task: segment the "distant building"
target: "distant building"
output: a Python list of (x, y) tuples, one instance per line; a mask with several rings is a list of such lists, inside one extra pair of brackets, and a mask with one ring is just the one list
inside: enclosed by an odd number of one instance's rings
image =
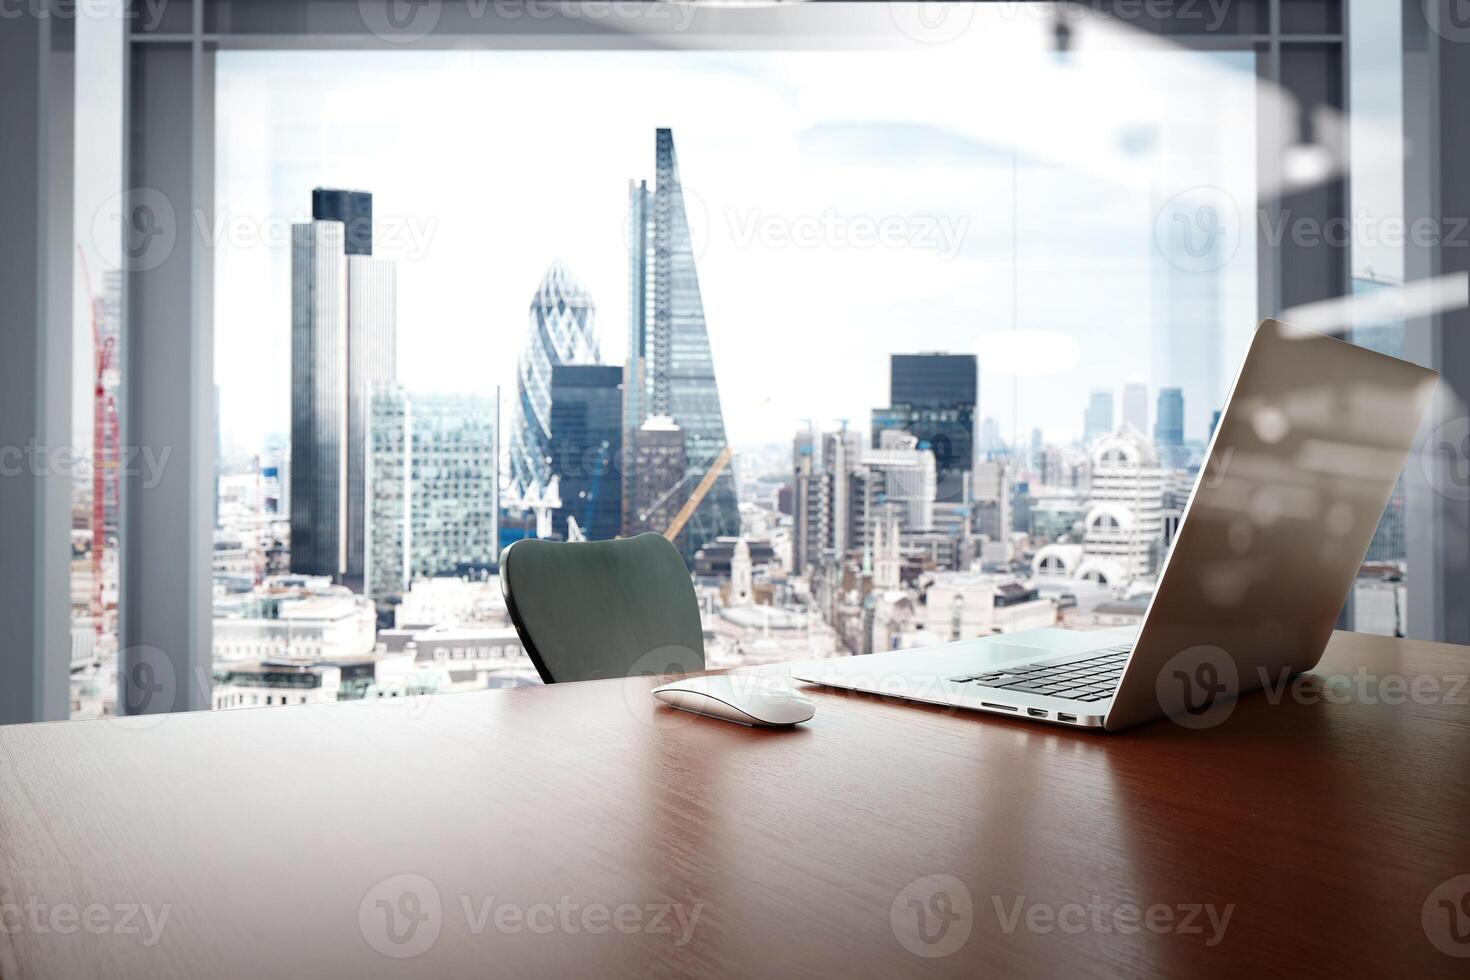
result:
[(1139, 382), (1127, 382), (1123, 389), (1123, 421), (1139, 433), (1146, 435), (1149, 431), (1148, 389), (1146, 384)]
[(494, 398), (449, 394), (409, 394), (397, 385), (380, 387), (373, 398), (372, 513), (368, 567), (368, 594), (378, 598), (402, 595), (416, 577), (486, 574), (498, 563), (499, 455), (496, 441), (498, 404)]
[(1159, 545), (1163, 537), (1163, 500), (1168, 473), (1160, 467), (1154, 447), (1143, 437), (1125, 426), (1112, 436), (1097, 441), (1092, 452), (1092, 480), (1089, 508), (1084, 525), (1084, 558), (1075, 571), (1076, 577), (1116, 588), (1155, 571)]
[[(641, 427), (649, 418), (669, 418), (682, 434), (686, 471), (662, 486), (651, 484), (650, 477), (636, 471), (625, 473), (625, 480), (639, 485), (645, 493), (657, 496), (690, 476), (684, 497), (673, 501), (675, 512), (725, 449), (727, 441), (683, 189), (671, 129), (655, 130), (655, 179), (652, 191), (644, 180), (629, 185), (629, 359), (625, 368), (624, 443), (637, 444)], [(687, 559), (708, 540), (741, 533), (734, 467), (726, 466), (689, 520), (681, 549)], [(633, 497), (625, 484), (624, 499)]]
[(738, 544), (744, 540), (752, 571), (768, 570), (778, 562), (773, 541), (726, 537), (708, 543), (697, 552), (692, 568), (695, 578), (717, 580), (730, 578), (733, 572), (733, 561)]
[(1158, 396), (1157, 417), (1154, 433), (1154, 440), (1157, 444), (1163, 462), (1169, 466), (1181, 466), (1184, 462), (1184, 414), (1185, 410), (1183, 393), (1180, 388), (1169, 387), (1161, 389)]
[[(861, 467), (882, 477), (881, 501), (900, 507), (902, 528), (913, 531), (928, 530), (934, 527), (934, 509), (939, 481), (935, 454), (913, 435), (889, 430), (882, 433), (879, 448), (864, 450), (861, 457)], [(871, 521), (871, 515), (863, 514), (854, 516), (865, 525)]]
[(288, 659), (306, 661), (339, 660), (368, 656), (374, 649), (377, 613), (369, 600), (331, 583), (329, 578), (291, 576), (272, 579), (252, 592), (215, 599), (213, 608), (212, 653), (215, 664)]
[(1149, 594), (1123, 599), (1112, 599), (1097, 604), (1092, 611), (1094, 625), (1105, 628), (1142, 625), (1150, 598)]
[(921, 353), (891, 355), (890, 367), (890, 401), (887, 407), (874, 409), (872, 416), (872, 447), (881, 447), (883, 432), (897, 429), (915, 436), (921, 448), (931, 451), (935, 460), (937, 480), (935, 499), (941, 502), (958, 502), (968, 500), (967, 486), (973, 470), (976, 452), (974, 416), (978, 398), (978, 363), (974, 354)]
[(804, 575), (823, 554), (831, 535), (831, 477), (823, 472), (817, 449), (817, 434), (809, 428), (797, 433), (793, 441), (792, 509), (793, 517), (793, 557), (792, 572)]
[(553, 513), (553, 533), (563, 538), (569, 538), (569, 521), (575, 522), (585, 540), (605, 540), (617, 537), (622, 529), (622, 387), (624, 368), (617, 366), (587, 365), (560, 365), (553, 368), (551, 383), (551, 473), (558, 477), (562, 507)]
[(596, 307), (591, 296), (563, 262), (557, 260), (547, 270), (529, 306), (527, 338), (518, 363), (516, 402), (509, 439), (510, 478), (513, 484), (512, 497), (534, 498), (545, 488), (553, 476), (551, 458), (551, 431), (552, 371), (557, 364), (597, 364), (600, 358), (595, 332)]
[(368, 516), (366, 465), (372, 385), (393, 381), (396, 373), (396, 276), (394, 264), (371, 255), (371, 194), (319, 189), (313, 192), (313, 221), (293, 226), (292, 263), (292, 381), (290, 485), (291, 567), (297, 573), (327, 576), (355, 588), (362, 588)]
[(1090, 394), (1084, 417), (1083, 434), (1083, 444), (1088, 447), (1097, 439), (1113, 431), (1114, 427), (1114, 412), (1113, 393), (1110, 389), (1095, 388)]
[(974, 508), (972, 529), (973, 533), (987, 537), (990, 541), (1003, 544), (1008, 543), (1012, 532), (1011, 501), (1011, 491), (1007, 463), (997, 460), (991, 460), (977, 464), (974, 483)]
[(1056, 625), (1056, 606), (1051, 600), (1042, 598), (1037, 591), (1002, 577), (965, 573), (943, 572), (935, 575), (921, 588), (920, 600), (915, 608), (914, 627), (923, 631), (933, 644), (949, 642)]
[(247, 707), (296, 705), (326, 703), (362, 697), (365, 690), (373, 683), (377, 662), (371, 658), (353, 660), (320, 662), (272, 661), (230, 664), (215, 670), (212, 689), (212, 708), (219, 710)]
[[(631, 478), (628, 517), (625, 533), (631, 535), (651, 531), (661, 533), (671, 525), (688, 495), (678, 492), (685, 479), (688, 465), (684, 431), (668, 416), (657, 416), (646, 419), (636, 432), (628, 470)], [(687, 528), (676, 544), (685, 543)]]
[(732, 556), (730, 586), (728, 592), (728, 605), (733, 607), (751, 605), (755, 600), (752, 561), (750, 549), (745, 539), (741, 537), (736, 544)]

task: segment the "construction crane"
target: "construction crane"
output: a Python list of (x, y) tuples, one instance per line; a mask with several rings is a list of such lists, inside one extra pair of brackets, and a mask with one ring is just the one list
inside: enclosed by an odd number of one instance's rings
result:
[(95, 636), (103, 636), (105, 609), (102, 572), (106, 535), (106, 504), (109, 499), (117, 500), (119, 426), (116, 401), (117, 337), (115, 324), (104, 325), (102, 299), (93, 290), (84, 250), (78, 245), (78, 252), (91, 312), (94, 346), (94, 406), (91, 570), (92, 574), (90, 608)]
[(664, 535), (670, 542), (675, 541), (721, 473), (733, 457), (733, 450), (727, 445), (715, 460), (693, 492), (665, 531)]

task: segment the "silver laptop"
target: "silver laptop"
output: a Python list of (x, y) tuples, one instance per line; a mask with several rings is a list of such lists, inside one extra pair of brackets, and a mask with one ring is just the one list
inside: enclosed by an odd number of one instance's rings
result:
[(1428, 408), (1437, 373), (1419, 366), (1269, 319), (1260, 323), (1238, 372), (1141, 627), (1105, 631), (1033, 630), (924, 649), (908, 649), (799, 664), (791, 672), (796, 679), (917, 701), (975, 709), (1048, 723), (1117, 730), (1165, 715), (1202, 725), (1241, 693), (1280, 683), (1317, 665)]

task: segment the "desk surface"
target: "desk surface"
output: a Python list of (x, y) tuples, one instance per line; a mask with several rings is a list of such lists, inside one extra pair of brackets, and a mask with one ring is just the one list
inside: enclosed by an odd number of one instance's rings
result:
[[(1248, 695), (1221, 726), (1193, 732), (1168, 721), (1106, 736), (814, 688), (816, 719), (795, 731), (752, 730), (651, 705), (648, 679), (453, 695), (407, 702), (353, 703), (0, 728), (0, 977), (91, 976), (731, 976), (1076, 975), (1465, 974), (1470, 946), (1470, 877), (1470, 819), (1470, 649), (1337, 634), (1317, 674), (1367, 672), (1366, 696), (1347, 686), (1318, 699)], [(1398, 699), (1392, 676), (1422, 684)]]

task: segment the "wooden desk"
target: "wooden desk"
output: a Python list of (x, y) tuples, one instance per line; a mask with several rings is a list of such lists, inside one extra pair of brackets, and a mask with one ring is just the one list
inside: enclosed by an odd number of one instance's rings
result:
[[(1441, 696), (1392, 705), (1336, 697), (1313, 705), (1248, 696), (1221, 727), (1195, 732), (1164, 722), (1116, 735), (1090, 734), (817, 689), (818, 716), (797, 731), (750, 730), (653, 706), (643, 693), (652, 682), (599, 682), (388, 703), (355, 703), (76, 723), (0, 728), (0, 904), (0, 977), (38, 977), (687, 976), (894, 977), (914, 974), (1036, 976), (1466, 975), (1470, 962), (1439, 951), (1427, 935), (1421, 914), (1435, 888), (1470, 869), (1470, 685), (1448, 705), (1443, 694), (1470, 670), (1470, 649), (1337, 634), (1320, 670), (1436, 678)], [(910, 898), (928, 911), (929, 936), (965, 941), (940, 959), (922, 941)], [(1231, 915), (1218, 942), (1206, 908)], [(1149, 917), (1134, 935), (1130, 907)], [(1437, 935), (1454, 947), (1444, 911)]]

